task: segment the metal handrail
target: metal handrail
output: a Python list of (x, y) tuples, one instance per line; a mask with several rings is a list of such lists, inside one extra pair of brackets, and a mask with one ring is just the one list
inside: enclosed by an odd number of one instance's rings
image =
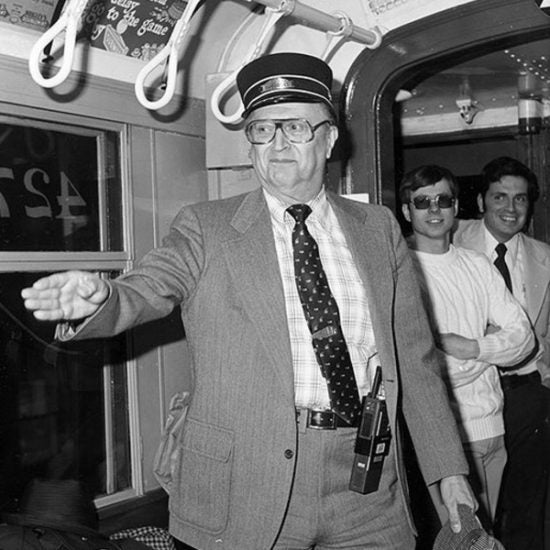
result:
[[(309, 26), (313, 27), (326, 32), (338, 32), (342, 26), (342, 21), (340, 17), (328, 14), (315, 8), (306, 5), (296, 0), (253, 0), (273, 9), (282, 10), (287, 14), (305, 22)], [(368, 48), (375, 48), (379, 46), (381, 42), (381, 34), (379, 30), (375, 28), (371, 29), (364, 29), (355, 25), (351, 24), (349, 38), (354, 41), (365, 44)]]
[(325, 31), (329, 37), (321, 58), (327, 60), (331, 53), (342, 41), (350, 39), (363, 43), (369, 48), (375, 49), (381, 44), (382, 34), (377, 28), (366, 30), (355, 26), (347, 14), (337, 11), (329, 15), (316, 9), (301, 4), (295, 0), (257, 0), (266, 6), (266, 12), (269, 16), (255, 45), (249, 54), (237, 68), (223, 79), (213, 91), (210, 101), (211, 110), (216, 118), (224, 124), (235, 124), (241, 120), (243, 108), (241, 101), (232, 115), (226, 115), (221, 112), (220, 103), (227, 92), (235, 85), (236, 77), (242, 67), (260, 55), (262, 51), (263, 43), (272, 27), (280, 17), (292, 14), (297, 17), (302, 18)]

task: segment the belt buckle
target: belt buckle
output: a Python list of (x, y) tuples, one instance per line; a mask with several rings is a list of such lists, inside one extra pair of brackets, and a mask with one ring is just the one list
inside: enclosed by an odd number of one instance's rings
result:
[(313, 429), (322, 430), (336, 430), (337, 427), (336, 422), (336, 415), (331, 411), (315, 410), (311, 409), (307, 409), (306, 427)]

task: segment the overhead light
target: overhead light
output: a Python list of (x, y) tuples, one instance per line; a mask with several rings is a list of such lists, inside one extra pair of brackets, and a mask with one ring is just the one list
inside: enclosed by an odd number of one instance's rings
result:
[(412, 92), (408, 90), (404, 89), (399, 89), (395, 97), (395, 102), (399, 102), (406, 101), (412, 98), (413, 96)]
[(474, 118), (479, 111), (478, 103), (473, 98), (469, 80), (468, 77), (464, 77), (460, 86), (459, 87), (459, 94), (456, 100), (456, 104), (459, 110), (459, 113), (464, 122), (469, 125), (473, 122)]

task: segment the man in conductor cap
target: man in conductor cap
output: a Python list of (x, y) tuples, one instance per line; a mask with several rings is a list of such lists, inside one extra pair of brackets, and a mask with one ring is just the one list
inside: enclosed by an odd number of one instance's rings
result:
[[(104, 337), (165, 316), (179, 305), (192, 355), (194, 385), (183, 433), (175, 488), (170, 495), (170, 532), (178, 539), (201, 550), (413, 549), (414, 539), (399, 438), (398, 416), (406, 420), (426, 483), (439, 485), (454, 530), (461, 528), (457, 504), (476, 506), (465, 477), (468, 473), (407, 248), (394, 217), (383, 207), (347, 200), (324, 189), (325, 164), (339, 135), (331, 98), (332, 70), (318, 58), (296, 53), (279, 53), (258, 58), (242, 69), (236, 81), (244, 103), (245, 131), (261, 188), (240, 196), (185, 207), (178, 213), (162, 246), (148, 253), (136, 268), (109, 282), (93, 274), (71, 271), (43, 278), (22, 293), (26, 306), (38, 319), (64, 321), (57, 329), (60, 339)], [(368, 449), (355, 454), (362, 398), (372, 391), (375, 402), (384, 404), (388, 431), (375, 465), (368, 465)], [(365, 468), (374, 481), (367, 490), (350, 489), (352, 472)], [(381, 381), (373, 391), (374, 378)]]

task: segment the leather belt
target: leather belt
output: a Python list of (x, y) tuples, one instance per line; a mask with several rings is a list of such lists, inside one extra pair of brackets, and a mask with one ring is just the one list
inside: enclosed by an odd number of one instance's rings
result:
[(535, 371), (530, 373), (522, 375), (505, 375), (501, 376), (501, 385), (504, 391), (506, 391), (514, 389), (529, 383), (540, 384), (541, 382), (541, 377), (539, 371)]
[(352, 428), (357, 427), (359, 418), (352, 424), (348, 423), (333, 412), (329, 410), (318, 410), (306, 408), (300, 408), (296, 407), (296, 418), (298, 423), (308, 428), (322, 430), (334, 430), (338, 428)]

